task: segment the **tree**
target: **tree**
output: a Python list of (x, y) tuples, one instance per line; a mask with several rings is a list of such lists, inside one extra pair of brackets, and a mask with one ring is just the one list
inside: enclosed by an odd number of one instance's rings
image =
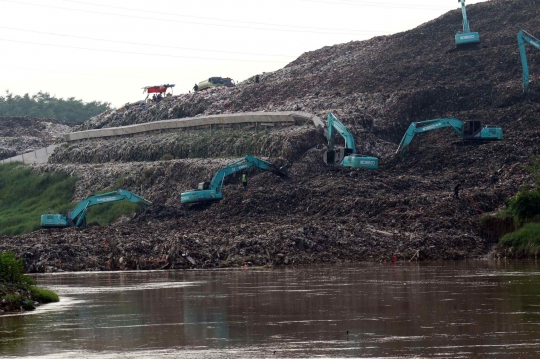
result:
[(22, 96), (15, 95), (7, 90), (5, 96), (0, 96), (0, 116), (25, 116), (55, 119), (62, 122), (73, 123), (82, 123), (90, 118), (110, 109), (110, 103), (106, 102), (93, 101), (85, 104), (82, 100), (78, 100), (73, 97), (66, 99), (53, 97), (49, 93), (39, 91), (38, 93), (31, 96), (27, 93)]

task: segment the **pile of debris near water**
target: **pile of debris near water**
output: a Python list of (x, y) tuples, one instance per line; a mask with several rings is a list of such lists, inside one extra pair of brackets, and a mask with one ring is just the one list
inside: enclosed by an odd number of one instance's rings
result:
[[(521, 70), (515, 37), (520, 28), (540, 28), (534, 0), (495, 0), (470, 6), (469, 14), (482, 37), (482, 46), (468, 51), (452, 51), (455, 32), (461, 28), (461, 13), (457, 10), (405, 33), (328, 47), (305, 54), (283, 69), (262, 76), (260, 85), (247, 81), (234, 88), (219, 89), (177, 96), (155, 104), (138, 103), (104, 113), (83, 124), (78, 130), (116, 126), (181, 117), (247, 111), (304, 110), (324, 118), (332, 110), (353, 133), (361, 153), (379, 156), (380, 170), (336, 170), (322, 163), (323, 138), (309, 129), (293, 128), (261, 135), (251, 133), (206, 139), (204, 132), (186, 137), (185, 133), (126, 138), (70, 145), (54, 154), (54, 164), (35, 166), (36, 171), (63, 171), (79, 177), (76, 199), (119, 185), (152, 200), (156, 205), (127, 223), (82, 229), (44, 230), (18, 237), (0, 237), (0, 251), (11, 250), (23, 257), (28, 271), (183, 268), (268, 264), (298, 264), (369, 260), (373, 261), (477, 258), (487, 253), (494, 239), (480, 227), (482, 215), (499, 210), (530, 176), (524, 169), (531, 156), (540, 153), (540, 99), (535, 86), (527, 99), (521, 94)], [(224, 159), (185, 159), (151, 162), (128, 162), (160, 159), (167, 154), (177, 158), (258, 155), (284, 158), (291, 163), (289, 180), (250, 170), (248, 191), (241, 190), (239, 175), (227, 178), (223, 200), (205, 208), (184, 208), (179, 204), (180, 194), (211, 178), (216, 170), (231, 160)], [(467, 146), (449, 129), (418, 135), (402, 159), (393, 154), (410, 122), (454, 116), (462, 120), (482, 120), (484, 124), (502, 126), (505, 140), (476, 146)], [(530, 53), (531, 66), (540, 63), (540, 52)], [(459, 198), (452, 197), (455, 185), (463, 186)]]
[(71, 132), (71, 127), (59, 123), (54, 120), (28, 117), (0, 117), (0, 160), (49, 146), (60, 140), (63, 133)]
[[(26, 269), (31, 272), (86, 270), (184, 268), (207, 268), (237, 266), (249, 263), (260, 265), (312, 264), (361, 261), (428, 260), (475, 258), (485, 255), (493, 244), (480, 225), (482, 216), (500, 208), (508, 197), (514, 195), (521, 184), (531, 178), (522, 166), (533, 152), (540, 151), (540, 127), (519, 138), (510, 131), (508, 140), (479, 146), (462, 146), (436, 134), (428, 140), (441, 143), (427, 151), (424, 144), (413, 145), (403, 159), (392, 163), (384, 163), (378, 171), (336, 169), (326, 166), (322, 161), (322, 150), (312, 150), (291, 165), (289, 179), (283, 179), (267, 172), (253, 171), (249, 173), (249, 184), (247, 192), (241, 189), (239, 176), (231, 176), (225, 185), (223, 201), (206, 206), (183, 207), (179, 202), (180, 193), (196, 187), (197, 183), (210, 179), (214, 172), (230, 160), (179, 160), (156, 162), (54, 165), (35, 165), (37, 171), (66, 171), (80, 178), (77, 188), (77, 197), (81, 198), (113, 185), (120, 179), (123, 187), (152, 200), (154, 205), (130, 221), (100, 227), (42, 230), (21, 236), (0, 238), (0, 251), (12, 250), (25, 260)], [(463, 188), (459, 198), (453, 198), (453, 187), (460, 182)]]

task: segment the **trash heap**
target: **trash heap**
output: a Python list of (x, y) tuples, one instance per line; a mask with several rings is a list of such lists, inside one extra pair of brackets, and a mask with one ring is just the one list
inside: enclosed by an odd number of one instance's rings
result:
[(0, 160), (42, 148), (54, 144), (57, 139), (61, 138), (62, 134), (71, 131), (71, 127), (58, 123), (54, 120), (38, 118), (24, 117), (0, 117)]
[[(531, 175), (523, 169), (533, 155), (540, 153), (540, 88), (533, 86), (527, 99), (521, 91), (521, 70), (515, 37), (519, 29), (539, 29), (536, 0), (495, 0), (468, 6), (468, 12), (482, 38), (482, 46), (465, 51), (453, 51), (455, 34), (461, 27), (462, 16), (458, 9), (406, 33), (328, 47), (307, 53), (283, 69), (262, 75), (260, 85), (248, 80), (235, 87), (181, 95), (154, 105), (139, 103), (105, 113), (86, 122), (78, 130), (124, 125), (180, 117), (249, 111), (304, 110), (324, 118), (330, 110), (353, 132), (360, 152), (379, 156), (379, 171), (336, 169), (323, 164), (324, 140), (302, 126), (261, 134), (234, 131), (210, 137), (204, 131), (104, 140), (70, 145), (53, 154), (54, 164), (33, 166), (37, 172), (60, 171), (79, 176), (75, 200), (120, 185), (153, 201), (154, 205), (128, 222), (83, 229), (42, 230), (19, 237), (0, 237), (0, 251), (11, 250), (24, 259), (28, 271), (188, 268), (206, 268), (248, 265), (312, 264), (361, 261), (402, 261), (476, 258), (486, 255), (494, 244), (481, 225), (482, 217), (503, 207), (505, 203)], [(285, 180), (265, 171), (249, 170), (247, 191), (242, 190), (239, 175), (227, 177), (223, 200), (210, 206), (182, 207), (179, 194), (209, 180), (218, 168), (246, 154), (269, 156), (271, 161), (288, 161), (290, 178)], [(476, 146), (464, 144), (452, 130), (446, 129), (417, 135), (402, 159), (393, 154), (410, 122), (445, 117), (474, 120), (504, 128), (504, 140)], [(529, 59), (534, 77), (534, 66), (540, 63), (540, 54), (531, 52)], [(459, 183), (463, 187), (458, 199), (453, 197), (453, 189)], [(166, 153), (179, 159), (159, 161)]]
[[(89, 270), (208, 268), (249, 265), (313, 264), (364, 261), (398, 261), (478, 258), (486, 254), (494, 243), (489, 240), (480, 225), (481, 217), (502, 207), (506, 198), (515, 194), (521, 183), (531, 179), (523, 167), (532, 153), (540, 152), (540, 128), (528, 123), (529, 134), (525, 136), (509, 131), (506, 141), (478, 146), (462, 146), (437, 132), (426, 134), (427, 142), (439, 144), (433, 147), (420, 140), (412, 145), (405, 157), (400, 161), (383, 163), (378, 171), (331, 169), (321, 161), (323, 150), (312, 149), (291, 165), (288, 179), (254, 169), (248, 173), (248, 190), (241, 189), (240, 175), (227, 177), (223, 200), (208, 206), (182, 207), (179, 202), (181, 192), (195, 188), (198, 182), (210, 180), (215, 171), (231, 160), (221, 159), (93, 164), (54, 164), (33, 166), (38, 172), (63, 171), (79, 176), (75, 200), (79, 200), (101, 189), (117, 185), (140, 194), (154, 202), (152, 206), (128, 222), (120, 222), (104, 227), (90, 227), (82, 229), (42, 230), (21, 236), (0, 238), (0, 251), (11, 250), (24, 259), (27, 270), (31, 272)], [(462, 182), (460, 198), (453, 198), (453, 186)]]
[(130, 162), (135, 161), (157, 161), (166, 156), (179, 159), (192, 158), (241, 157), (247, 154), (265, 157), (281, 157), (292, 161), (298, 159), (309, 149), (317, 146), (321, 147), (325, 145), (325, 139), (319, 131), (312, 126), (296, 126), (291, 128), (269, 131), (257, 131), (223, 130), (219, 131), (201, 130), (151, 135), (140, 137), (127, 137), (116, 139), (104, 139), (74, 143), (66, 147), (57, 149), (49, 159), (49, 163), (104, 163), (112, 161)]
[[(474, 20), (474, 29), (482, 34), (482, 47), (468, 51), (448, 52), (454, 49), (454, 36), (462, 27), (462, 14), (459, 8), (412, 30), (389, 36), (380, 36), (367, 41), (356, 41), (327, 47), (304, 54), (281, 70), (263, 74), (259, 85), (250, 78), (233, 88), (217, 88), (199, 93), (183, 94), (155, 104), (140, 104), (106, 112), (84, 123), (78, 130), (126, 125), (166, 119), (235, 112), (300, 110), (311, 112), (325, 119), (327, 111), (334, 111), (346, 125), (361, 125), (374, 132), (378, 136), (399, 135), (409, 122), (482, 107), (506, 106), (508, 100), (521, 94), (521, 71), (516, 36), (520, 28), (534, 30), (540, 26), (536, 15), (537, 3), (533, 0), (495, 0), (468, 6), (469, 17)], [(540, 53), (529, 51), (531, 67), (540, 62)], [(540, 70), (536, 75), (532, 69), (532, 77), (540, 77)]]
[[(462, 27), (462, 14), (459, 8), (412, 30), (389, 36), (381, 36), (365, 41), (356, 41), (327, 47), (304, 54), (284, 68), (274, 72), (262, 74), (259, 85), (251, 78), (232, 88), (218, 88), (170, 97), (157, 104), (138, 102), (106, 112), (89, 120), (75, 130), (81, 130), (121, 126), (167, 119), (252, 111), (307, 111), (325, 119), (330, 110), (349, 128), (362, 147), (367, 142), (373, 143), (362, 149), (365, 155), (384, 156), (399, 141), (410, 122), (445, 117), (457, 117), (462, 120), (479, 119), (494, 125), (507, 125), (509, 119), (493, 120), (499, 110), (511, 107), (523, 101), (521, 84), (522, 70), (517, 49), (516, 35), (520, 28), (532, 30), (540, 27), (540, 20), (534, 15), (538, 5), (532, 0), (496, 0), (468, 6), (469, 17), (474, 20), (474, 30), (481, 32), (482, 46), (464, 51), (454, 51), (454, 36)], [(98, 161), (115, 160), (142, 160), (141, 155), (115, 154), (129, 147), (133, 153), (144, 153), (148, 148), (146, 142), (155, 142), (169, 148), (174, 138), (184, 141), (182, 136), (166, 136), (144, 139), (109, 139), (106, 145), (95, 149), (85, 145), (74, 149), (78, 154), (65, 150), (55, 156), (54, 162), (90, 161), (83, 155)], [(223, 144), (223, 140), (217, 137), (206, 143), (218, 150), (208, 154), (215, 156), (243, 155), (242, 151), (232, 151)], [(540, 61), (540, 52), (528, 51), (532, 79), (540, 77), (540, 71), (533, 70)], [(540, 103), (539, 89), (533, 82), (530, 100), (535, 104)], [(175, 158), (187, 158), (185, 149), (177, 149)], [(153, 150), (148, 160), (155, 160), (162, 152)], [(265, 155), (284, 157), (279, 152)], [(111, 153), (109, 145), (119, 150)]]

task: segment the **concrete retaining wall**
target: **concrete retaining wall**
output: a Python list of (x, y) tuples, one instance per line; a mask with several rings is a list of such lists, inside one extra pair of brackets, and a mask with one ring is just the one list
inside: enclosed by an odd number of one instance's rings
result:
[(47, 163), (49, 157), (59, 145), (51, 145), (51, 146), (44, 148), (39, 149), (34, 151), (25, 153), (21, 155), (16, 156), (6, 159), (0, 161), (0, 163), (18, 162), (22, 162), (26, 164), (41, 163)]
[(311, 122), (317, 127), (324, 128), (324, 124), (320, 118), (310, 113), (294, 111), (287, 112), (257, 112), (216, 115), (200, 117), (166, 120), (126, 126), (121, 127), (107, 128), (69, 133), (63, 135), (65, 142), (71, 142), (88, 139), (104, 138), (120, 136), (130, 136), (147, 133), (187, 129), (195, 129), (199, 127), (203, 127), (222, 126), (240, 124), (249, 124), (249, 123), (272, 126), (278, 124), (289, 125), (302, 125)]

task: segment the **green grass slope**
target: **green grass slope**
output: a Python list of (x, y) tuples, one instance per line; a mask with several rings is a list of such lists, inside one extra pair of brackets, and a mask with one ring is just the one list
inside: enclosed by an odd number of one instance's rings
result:
[[(20, 163), (0, 164), (0, 235), (18, 235), (34, 231), (40, 228), (40, 218), (42, 214), (51, 213), (65, 214), (68, 209), (73, 209), (77, 204), (72, 202), (77, 178), (60, 173), (40, 174), (33, 172), (31, 168)], [(130, 202), (122, 201), (91, 207), (87, 214), (87, 224), (107, 225), (123, 215), (129, 215), (136, 212), (138, 205)]]

